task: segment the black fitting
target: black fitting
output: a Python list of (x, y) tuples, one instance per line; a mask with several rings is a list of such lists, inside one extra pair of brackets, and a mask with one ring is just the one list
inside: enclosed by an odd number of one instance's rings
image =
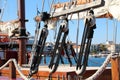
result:
[(50, 14), (46, 13), (48, 12), (43, 12), (40, 14), (41, 20), (41, 21), (45, 21), (49, 19), (50, 18)]
[(94, 14), (94, 12), (91, 8), (89, 12), (90, 13)]
[(30, 20), (26, 19), (19, 19), (19, 21), (29, 22), (28, 21)]
[(19, 36), (27, 36), (25, 37), (29, 36), (26, 34), (26, 29), (20, 29), (19, 32)]
[(93, 38), (94, 30), (96, 27), (96, 25), (92, 26), (94, 27), (89, 27), (88, 31), (87, 36), (88, 39)]
[(0, 8), (0, 14), (2, 10)]

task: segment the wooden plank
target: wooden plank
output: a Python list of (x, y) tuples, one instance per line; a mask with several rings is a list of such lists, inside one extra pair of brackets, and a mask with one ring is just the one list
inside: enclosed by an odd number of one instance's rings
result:
[(75, 13), (84, 11), (85, 10), (89, 10), (91, 8), (96, 8), (104, 5), (104, 1), (102, 0), (97, 0), (83, 5), (79, 5), (74, 8), (70, 8), (70, 9), (63, 10), (60, 12), (55, 12), (51, 13), (52, 17), (51, 15), (52, 18), (55, 17), (63, 16), (67, 14), (67, 15)]
[(112, 58), (111, 61), (112, 66), (111, 64), (112, 67), (112, 71), (111, 69), (112, 73), (112, 80), (120, 80), (120, 57), (116, 57), (118, 58)]
[(54, 4), (52, 5), (54, 9), (55, 8), (59, 8), (64, 7), (64, 5), (68, 6), (72, 4), (80, 5), (83, 4), (89, 3), (93, 1), (94, 0), (75, 0), (77, 1), (67, 2)]
[[(75, 80), (77, 79), (73, 79), (76, 75), (74, 72), (75, 71), (70, 71), (72, 70), (68, 71), (58, 71), (56, 72), (52, 75), (53, 79), (51, 80), (57, 80), (58, 74), (60, 78), (60, 80), (62, 80), (62, 79), (64, 75), (64, 80), (68, 80), (68, 75), (71, 75), (72, 79), (71, 80)], [(41, 70), (36, 74), (33, 75), (33, 78), (37, 78), (39, 80), (44, 80), (48, 78), (49, 72), (50, 71), (44, 70), (39, 69)], [(97, 80), (112, 80), (111, 75), (111, 69), (107, 69), (100, 75), (101, 76), (96, 79)], [(90, 69), (85, 72), (85, 74), (83, 74), (83, 80), (89, 77), (95, 73), (97, 69), (95, 68), (91, 69)], [(2, 69), (4, 70), (0, 70), (0, 72), (2, 76), (5, 76), (9, 77), (9, 69)], [(24, 68), (22, 71), (25, 76), (28, 76), (29, 72), (29, 68)], [(20, 77), (19, 73), (16, 71), (16, 77)]]

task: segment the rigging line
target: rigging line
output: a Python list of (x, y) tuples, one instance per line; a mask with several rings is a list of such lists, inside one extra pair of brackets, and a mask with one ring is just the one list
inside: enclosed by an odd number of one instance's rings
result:
[[(106, 43), (108, 40), (108, 18), (106, 18)], [(107, 15), (109, 16), (109, 11), (107, 11)]]
[(73, 0), (69, 0), (70, 4), (69, 2), (68, 8), (71, 8)]
[(114, 29), (113, 34), (114, 32), (113, 37), (114, 44), (116, 44), (117, 32), (117, 21), (115, 20), (113, 20), (113, 26), (114, 24), (113, 28), (114, 27), (113, 31)]
[(7, 4), (7, 0), (5, 0), (4, 6), (2, 10), (1, 8), (1, 10), (0, 20), (0, 22), (3, 16), (4, 10)]
[(71, 41), (69, 34), (68, 33), (67, 41)]
[(44, 8), (45, 0), (42, 0), (42, 5), (41, 12), (43, 12)]
[[(40, 27), (41, 23), (42, 22), (36, 22), (36, 24), (35, 35), (34, 39), (31, 52), (31, 57), (29, 61), (29, 64), (32, 64), (33, 56), (34, 56), (37, 44), (39, 35), (40, 33), (40, 29), (41, 25)], [(36, 8), (37, 12), (37, 17), (39, 15), (38, 6), (39, 5), (36, 6), (37, 10)]]
[(76, 53), (78, 53), (78, 44), (79, 32), (79, 12), (78, 14), (78, 20), (77, 27), (77, 31), (76, 42), (77, 48), (76, 49)]
[(36, 9), (37, 13), (36, 12), (37, 16), (39, 14), (38, 5), (37, 3), (36, 5)]
[(57, 36), (57, 28), (60, 24), (60, 21), (58, 21), (57, 24), (57, 26), (54, 31), (54, 43)]
[(54, 0), (52, 0), (52, 3), (51, 4), (49, 13), (51, 13), (53, 2), (54, 4)]
[(116, 43), (115, 39), (116, 33), (115, 35), (116, 27), (116, 23), (114, 18), (113, 20), (113, 41), (115, 45)]
[(106, 20), (106, 43), (108, 40), (108, 17)]
[[(40, 1), (37, 0), (36, 3), (36, 11), (37, 11), (36, 15), (38, 16), (40, 13), (39, 9), (38, 6), (39, 8), (38, 3)], [(41, 10), (43, 10), (42, 7)], [(41, 22), (36, 22), (39, 23)], [(43, 5), (43, 4), (42, 3), (42, 5)]]
[(49, 7), (51, 7), (50, 4), (50, 0), (48, 2)]

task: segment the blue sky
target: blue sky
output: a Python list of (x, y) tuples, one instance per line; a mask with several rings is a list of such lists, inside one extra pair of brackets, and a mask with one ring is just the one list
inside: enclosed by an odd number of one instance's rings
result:
[[(35, 24), (36, 24), (34, 20), (34, 18), (36, 15), (36, 8), (38, 5), (38, 9), (41, 10), (42, 0), (25, 0), (26, 4), (26, 19), (27, 19), (30, 21), (26, 23), (26, 27), (27, 31), (29, 31), (33, 37), (35, 29)], [(106, 21), (107, 19), (103, 18), (100, 18), (96, 20), (97, 26), (97, 27), (94, 32), (94, 37), (92, 43), (104, 43), (106, 40)], [(5, 21), (13, 20), (18, 18), (17, 13), (17, 0), (7, 0), (7, 4), (5, 10), (2, 20)], [(78, 21), (74, 20), (69, 22), (69, 26), (70, 32), (69, 30), (69, 35), (68, 39), (74, 42), (76, 42), (77, 24), (76, 26), (77, 22)], [(108, 39), (109, 41), (113, 40), (113, 28), (114, 30), (113, 26), (114, 28), (113, 20), (108, 19), (108, 35)], [(83, 29), (84, 25), (83, 20), (80, 20), (79, 33), (79, 42), (80, 44)], [(116, 23), (118, 24), (117, 27), (117, 40), (116, 38), (117, 43), (120, 43), (120, 36), (119, 38), (120, 30), (120, 22)], [(47, 41), (53, 41), (53, 38), (54, 32), (55, 31), (51, 30), (50, 29)], [(46, 0), (45, 3), (44, 11), (48, 11), (49, 7), (48, 3), (50, 2), (47, 2), (51, 0)], [(63, 0), (61, 1), (65, 1), (67, 0)], [(4, 1), (6, 0), (1, 0)], [(57, 0), (59, 1), (61, 0)], [(0, 6), (1, 8), (1, 4)]]

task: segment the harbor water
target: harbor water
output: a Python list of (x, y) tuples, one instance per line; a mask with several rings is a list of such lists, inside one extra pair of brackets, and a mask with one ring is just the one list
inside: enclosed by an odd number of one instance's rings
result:
[[(91, 67), (98, 67), (102, 65), (106, 58), (107, 57), (89, 57), (88, 60), (88, 66)], [(52, 58), (48, 57), (43, 58), (45, 57), (42, 58), (42, 63), (39, 65), (48, 65), (50, 61), (50, 59)], [(65, 65), (69, 65), (68, 59), (63, 57), (63, 60)], [(72, 58), (71, 58), (73, 66), (74, 65), (76, 65), (75, 60)], [(112, 65), (109, 64), (108, 66), (110, 67)], [(61, 60), (60, 63), (61, 65)]]

